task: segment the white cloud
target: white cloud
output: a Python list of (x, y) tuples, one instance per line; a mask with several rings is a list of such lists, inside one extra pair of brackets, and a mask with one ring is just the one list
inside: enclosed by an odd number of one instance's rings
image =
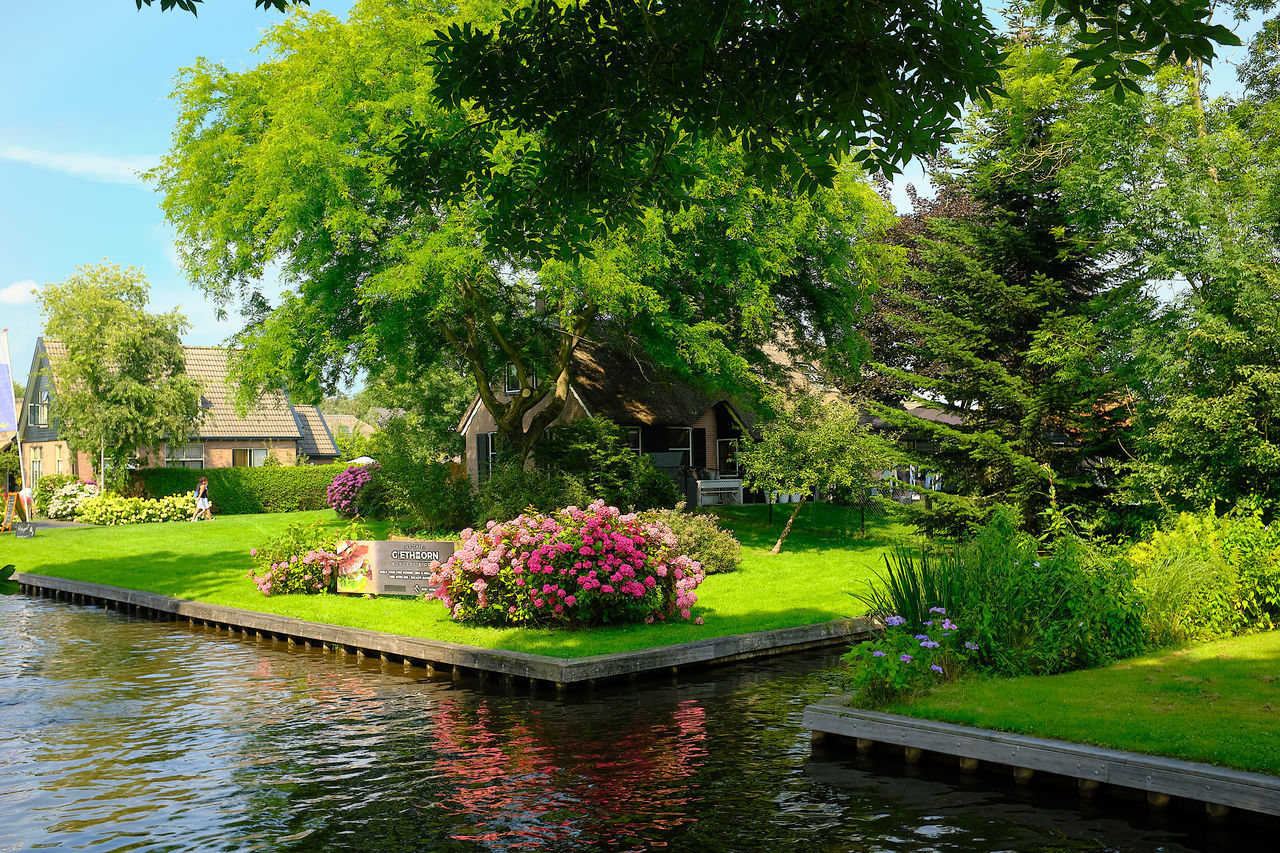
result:
[(138, 173), (150, 169), (159, 158), (135, 157), (115, 157), (88, 153), (65, 154), (12, 145), (0, 145), (0, 159), (18, 162), (99, 182), (132, 184), (139, 183)]
[(39, 285), (33, 280), (30, 279), (16, 282), (6, 287), (0, 289), (0, 305), (7, 305), (14, 306), (26, 304), (34, 301), (33, 291), (37, 289)]

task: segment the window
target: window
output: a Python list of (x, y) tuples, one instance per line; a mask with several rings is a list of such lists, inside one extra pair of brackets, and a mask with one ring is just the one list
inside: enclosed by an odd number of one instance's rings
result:
[(30, 404), (29, 418), (31, 425), (38, 427), (48, 427), (49, 401), (49, 392), (46, 390), (40, 390), (37, 395), (37, 399)]
[(63, 453), (63, 446), (60, 444), (55, 444), (54, 447), (54, 473), (61, 476), (64, 472)]
[(261, 467), (265, 464), (268, 454), (268, 450), (264, 448), (251, 448), (247, 449), (232, 449), (232, 467)]
[(731, 476), (741, 476), (741, 467), (736, 460), (739, 439), (733, 438), (719, 439), (717, 443), (718, 469), (721, 474)]
[[(516, 394), (520, 393), (522, 389), (518, 380), (518, 374), (514, 365), (509, 363), (505, 366), (504, 377), (504, 391), (509, 394)], [(527, 379), (531, 388), (536, 389), (539, 384), (536, 376), (527, 374)]]
[(498, 432), (476, 434), (476, 445), (477, 472), (480, 479), (485, 480), (491, 476), (497, 459), (498, 451)]
[(31, 449), (31, 487), (38, 486), (39, 481), (43, 475), (43, 447), (34, 445)]
[(684, 452), (678, 465), (685, 466), (691, 465), (692, 455), (692, 427), (672, 427), (667, 429), (667, 450)]
[(626, 427), (624, 430), (624, 442), (627, 447), (635, 453), (639, 454), (643, 452), (642, 441), (642, 432), (640, 427)]
[(165, 465), (171, 468), (184, 468), (201, 469), (205, 467), (204, 460), (204, 444), (188, 444), (179, 446), (168, 446), (166, 450)]

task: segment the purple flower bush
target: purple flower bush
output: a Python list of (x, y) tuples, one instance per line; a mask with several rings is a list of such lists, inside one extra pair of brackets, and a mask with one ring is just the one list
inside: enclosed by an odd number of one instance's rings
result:
[[(947, 617), (944, 608), (936, 607), (929, 611), (943, 617), (940, 627), (925, 633), (914, 633), (905, 618), (894, 614), (883, 619), (883, 627), (875, 639), (855, 645), (842, 659), (849, 667), (846, 684), (853, 694), (854, 703), (863, 707), (877, 707), (926, 692), (937, 682), (957, 678), (979, 649), (978, 644), (964, 639), (959, 625)], [(938, 620), (923, 623), (929, 627)]]
[(683, 555), (676, 555), (677, 537), (665, 523), (642, 520), (597, 500), (585, 509), (572, 506), (549, 515), (525, 514), (503, 524), (490, 521), (484, 530), (463, 530), (461, 546), (445, 564), (432, 564), (434, 596), (444, 603), (455, 621), (493, 625), (552, 626), (589, 626), (617, 623), (651, 622), (673, 616), (689, 620), (704, 573), (699, 563)]
[(327, 488), (326, 495), (328, 504), (341, 515), (350, 518), (360, 513), (363, 493), (373, 481), (380, 468), (375, 462), (364, 466), (349, 466), (337, 475)]

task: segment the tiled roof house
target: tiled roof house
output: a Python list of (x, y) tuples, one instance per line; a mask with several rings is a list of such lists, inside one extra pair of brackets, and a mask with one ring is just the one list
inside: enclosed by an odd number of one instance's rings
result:
[[(228, 379), (228, 350), (224, 348), (185, 346), (186, 372), (203, 386), (200, 403), (203, 414), (197, 433), (181, 443), (165, 442), (156, 455), (140, 448), (141, 465), (199, 468), (263, 465), (272, 453), (284, 465), (292, 465), (302, 457), (313, 465), (333, 461), (340, 455), (323, 415), (313, 406), (292, 405), (285, 394), (276, 390), (263, 395), (241, 416), (236, 412)], [(56, 339), (38, 339), (18, 420), (22, 444), (25, 482), (34, 483), (44, 474), (73, 474), (87, 480), (94, 475), (95, 460), (84, 454), (73, 455), (58, 429), (57, 398), (58, 366), (67, 354), (64, 345)]]

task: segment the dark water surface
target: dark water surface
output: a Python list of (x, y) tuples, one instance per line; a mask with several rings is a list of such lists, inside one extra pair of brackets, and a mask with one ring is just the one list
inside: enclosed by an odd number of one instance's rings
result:
[(558, 701), (552, 692), (406, 677), (399, 666), (248, 640), (25, 596), (0, 596), (0, 849), (229, 851), (590, 850), (811, 851), (1155, 851), (1280, 849), (1274, 841), (1176, 815), (1151, 814), (1140, 805), (1088, 804), (1061, 792), (1013, 789), (985, 779), (965, 782), (945, 768), (910, 776), (900, 762), (878, 758), (874, 770), (853, 760), (815, 761), (800, 719), (805, 704), (829, 693), (834, 655), (819, 654), (711, 670), (679, 681), (604, 688)]

